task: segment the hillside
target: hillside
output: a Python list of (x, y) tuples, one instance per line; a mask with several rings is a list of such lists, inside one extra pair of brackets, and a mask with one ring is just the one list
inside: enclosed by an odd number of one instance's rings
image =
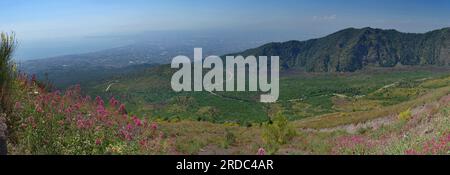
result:
[[(450, 76), (445, 76), (431, 79), (415, 81), (416, 87), (430, 89), (417, 98), (411, 99), (390, 108), (374, 108), (366, 111), (356, 112), (357, 116), (369, 116), (378, 115), (379, 119), (355, 120), (344, 123), (340, 120), (328, 120), (330, 116), (322, 116), (314, 120), (303, 120), (296, 122), (286, 122), (282, 115), (275, 116), (272, 123), (267, 122), (262, 124), (244, 127), (232, 123), (218, 124), (207, 122), (187, 120), (177, 120), (165, 121), (138, 115), (134, 115), (134, 111), (127, 108), (119, 101), (113, 98), (103, 100), (99, 97), (93, 98), (82, 95), (79, 86), (75, 86), (62, 93), (58, 91), (49, 92), (39, 87), (37, 82), (31, 81), (21, 75), (15, 83), (14, 100), (17, 100), (11, 118), (14, 124), (11, 128), (11, 142), (8, 146), (9, 154), (52, 154), (85, 155), (108, 154), (118, 155), (137, 154), (208, 154), (294, 154), (298, 155), (307, 154), (365, 154), (448, 154), (450, 141), (449, 108)], [(400, 90), (405, 91), (410, 84), (400, 84), (379, 89), (386, 94)], [(353, 112), (343, 113), (340, 118), (352, 118)], [(325, 125), (317, 126), (317, 121)]]
[(393, 67), (397, 65), (450, 65), (450, 28), (446, 28), (429, 32), (423, 34), (403, 33), (393, 30), (385, 30), (369, 28), (358, 29), (350, 28), (335, 33), (322, 38), (305, 41), (291, 41), (280, 43), (270, 43), (260, 47), (230, 55), (242, 55), (246, 56), (250, 55), (263, 56), (279, 56), (282, 61), (283, 68), (287, 69), (298, 68), (302, 68), (308, 71), (321, 72), (352, 72), (363, 68), (370, 65), (384, 67)]
[(273, 104), (264, 104), (259, 102), (259, 92), (184, 92), (178, 93), (173, 91), (170, 86), (170, 77), (174, 71), (165, 65), (113, 78), (106, 81), (90, 83), (84, 91), (88, 94), (101, 96), (105, 98), (115, 97), (125, 103), (134, 113), (156, 119), (169, 120), (196, 120), (220, 123), (235, 123), (243, 125), (250, 125), (267, 121), (277, 111), (282, 110), (284, 115), (291, 120), (301, 120), (326, 115), (345, 113), (357, 114), (379, 108), (391, 108), (391, 106), (415, 99), (425, 94), (436, 91), (437, 87), (428, 85), (422, 86), (425, 80), (433, 79), (449, 75), (449, 67), (423, 66), (419, 67), (411, 66), (388, 68), (369, 68), (363, 71), (344, 73), (326, 73), (292, 72), (287, 71), (280, 76), (280, 97), (278, 102)]

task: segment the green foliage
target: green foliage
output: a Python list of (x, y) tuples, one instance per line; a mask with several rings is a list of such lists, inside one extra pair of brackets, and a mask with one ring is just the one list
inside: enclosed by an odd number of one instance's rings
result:
[(1, 40), (0, 45), (0, 112), (4, 112), (8, 113), (12, 111), (13, 102), (11, 98), (12, 89), (12, 85), (14, 78), (15, 74), (14, 65), (11, 61), (16, 44), (16, 40), (15, 39), (14, 34), (8, 35), (10, 34), (0, 33)]
[(204, 106), (206, 107), (200, 107), (198, 111), (196, 113), (200, 118), (201, 120), (210, 121), (215, 121), (217, 116), (218, 116), (220, 112), (214, 107), (208, 106)]
[(285, 144), (289, 141), (294, 137), (295, 137), (297, 133), (295, 129), (289, 122), (287, 118), (280, 112), (273, 118), (273, 122), (264, 124), (263, 129), (262, 138), (265, 144), (264, 146), (269, 154), (274, 154), (277, 152), (281, 145)]

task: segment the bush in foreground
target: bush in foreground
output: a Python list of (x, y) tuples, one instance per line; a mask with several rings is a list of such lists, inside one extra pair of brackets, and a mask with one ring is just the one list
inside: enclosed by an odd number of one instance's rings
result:
[(274, 154), (277, 152), (281, 145), (285, 144), (298, 134), (297, 133), (295, 129), (289, 122), (287, 118), (280, 112), (274, 117), (274, 118), (272, 123), (265, 124), (263, 130), (262, 137), (265, 144), (265, 147), (268, 154)]

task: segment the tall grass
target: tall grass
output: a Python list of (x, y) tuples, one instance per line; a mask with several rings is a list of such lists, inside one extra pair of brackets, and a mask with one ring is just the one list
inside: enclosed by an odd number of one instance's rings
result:
[(13, 109), (12, 90), (12, 86), (15, 74), (15, 69), (11, 60), (15, 48), (16, 42), (14, 34), (9, 34), (1, 33), (0, 36), (1, 40), (0, 41), (0, 155), (7, 154), (7, 123), (9, 123), (9, 117)]
[(13, 81), (15, 74), (14, 65), (12, 62), (12, 58), (15, 47), (17, 42), (16, 42), (14, 33), (10, 34), (5, 33), (1, 33), (0, 52), (0, 108), (0, 112), (7, 113), (12, 111), (13, 104), (11, 100), (11, 89)]

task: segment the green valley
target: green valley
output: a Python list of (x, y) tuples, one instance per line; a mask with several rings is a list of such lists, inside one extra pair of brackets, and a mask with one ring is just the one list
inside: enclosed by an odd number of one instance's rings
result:
[(271, 116), (280, 110), (291, 120), (298, 120), (328, 114), (342, 112), (361, 112), (390, 106), (414, 99), (447, 84), (446, 80), (440, 85), (431, 86), (429, 82), (434, 79), (448, 75), (449, 68), (443, 67), (412, 67), (408, 66), (393, 68), (371, 68), (351, 73), (315, 73), (300, 71), (287, 71), (282, 74), (280, 81), (280, 98), (278, 102), (273, 104), (259, 103), (259, 94), (255, 92), (187, 92), (175, 93), (170, 86), (170, 75), (174, 71), (165, 66), (139, 71), (133, 74), (128, 74), (122, 77), (117, 77), (106, 82), (89, 86), (87, 93), (93, 95), (99, 95), (105, 98), (113, 96), (125, 102), (127, 107), (136, 114), (154, 119), (167, 120), (177, 120), (184, 119), (225, 123), (237, 123), (243, 125), (249, 125), (269, 121)]

